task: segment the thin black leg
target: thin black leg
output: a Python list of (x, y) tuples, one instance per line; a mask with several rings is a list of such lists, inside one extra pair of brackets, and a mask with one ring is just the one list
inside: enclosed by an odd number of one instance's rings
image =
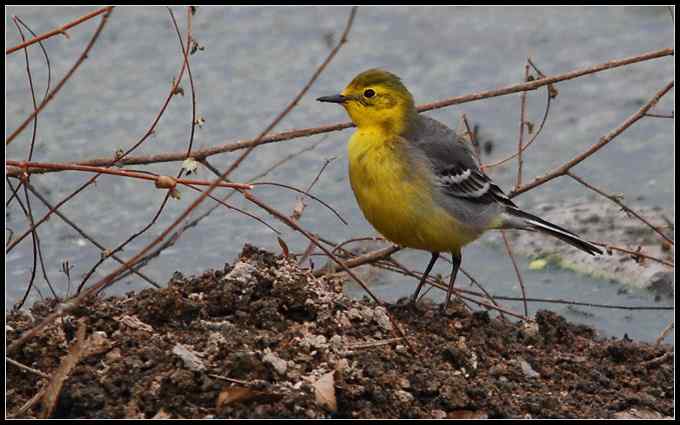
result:
[(427, 278), (430, 272), (439, 256), (439, 252), (431, 252), (431, 259), (412, 297), (411, 302), (412, 305), (415, 305), (418, 298), (419, 293)]
[(447, 295), (444, 310), (448, 309), (448, 308), (453, 291), (453, 289), (457, 273), (462, 259), (462, 255), (458, 254), (452, 253), (452, 263), (453, 263), (448, 290), (447, 291)]

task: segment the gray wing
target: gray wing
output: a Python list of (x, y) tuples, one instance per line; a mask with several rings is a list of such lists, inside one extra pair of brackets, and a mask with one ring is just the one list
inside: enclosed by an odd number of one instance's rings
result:
[(432, 165), (435, 172), (435, 182), (444, 194), (451, 197), (467, 201), (481, 207), (499, 203), (512, 208), (517, 207), (492, 180), (481, 170), (469, 144), (452, 130), (434, 119), (421, 115), (419, 125), (413, 133), (407, 136), (413, 142), (414, 148), (422, 152)]

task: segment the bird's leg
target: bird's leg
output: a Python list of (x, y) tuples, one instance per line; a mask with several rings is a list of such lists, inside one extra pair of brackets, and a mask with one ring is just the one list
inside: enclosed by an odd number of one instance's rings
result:
[(411, 302), (412, 305), (415, 305), (417, 301), (419, 293), (427, 278), (430, 272), (439, 256), (439, 252), (431, 252), (431, 259), (412, 297)]
[(447, 292), (446, 300), (444, 308), (445, 312), (448, 308), (453, 290), (457, 273), (462, 259), (462, 255), (458, 254), (452, 253), (452, 270), (450, 278), (449, 286)]

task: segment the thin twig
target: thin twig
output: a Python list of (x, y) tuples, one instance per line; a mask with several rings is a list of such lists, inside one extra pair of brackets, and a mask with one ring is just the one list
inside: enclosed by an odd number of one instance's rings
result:
[[(431, 103), (423, 104), (417, 107), (418, 111), (422, 112), (458, 104), (530, 90), (534, 90), (543, 86), (635, 63), (656, 59), (674, 54), (674, 48), (666, 48), (619, 60), (614, 60), (593, 66), (576, 70), (569, 72), (524, 83), (508, 86), (503, 88), (475, 93), (451, 98)], [(247, 149), (257, 145), (285, 141), (346, 129), (354, 126), (351, 122), (342, 123), (311, 128), (289, 130), (279, 133), (275, 133), (259, 139), (244, 140), (206, 148), (193, 150), (192, 157), (197, 160), (218, 154)], [(185, 151), (177, 152), (138, 156), (131, 156), (120, 160), (117, 164), (124, 165), (143, 164), (178, 161), (184, 161), (187, 157)], [(111, 158), (95, 158), (87, 160), (78, 161), (78, 164), (99, 166), (104, 165), (110, 165)], [(48, 172), (51, 170), (31, 170), (32, 173)], [(10, 175), (20, 170), (6, 170)], [(530, 144), (526, 143), (525, 149)]]
[(674, 327), (674, 321), (671, 321), (661, 332), (657, 338), (654, 345), (658, 346), (660, 345), (662, 341), (666, 338)]
[[(149, 172), (134, 171), (116, 168), (87, 166), (72, 164), (34, 162), (7, 160), (5, 164), (23, 169), (29, 169), (35, 166), (43, 168), (48, 168), (57, 169), (65, 171), (76, 171), (111, 175), (153, 181), (159, 183), (160, 179), (167, 176), (162, 176)], [(209, 186), (212, 181), (179, 178), (170, 178), (176, 184), (199, 186)], [(250, 184), (226, 182), (222, 182), (217, 186), (221, 187), (239, 189), (253, 189)]]
[[(140, 146), (154, 133), (155, 129), (169, 104), (176, 94), (186, 68), (186, 57), (182, 62), (178, 75), (171, 86), (170, 90), (161, 107), (146, 132), (136, 143), (121, 154), (112, 159), (108, 159), (103, 163), (99, 165), (109, 167), (117, 164)], [(101, 174), (98, 173), (60, 201), (37, 222), (34, 227), (38, 227), (48, 219), (53, 212), (72, 199), (87, 188), (97, 180)], [(25, 232), (7, 248), (6, 253), (18, 244), (31, 230)], [(17, 176), (20, 178), (25, 178), (25, 170), (20, 168), (14, 167), (19, 170)], [(10, 167), (6, 167), (6, 175), (11, 174)]]
[(602, 242), (593, 241), (594, 244), (604, 247), (606, 251), (618, 251), (629, 254), (635, 258), (643, 258), (651, 260), (665, 265), (669, 267), (674, 268), (674, 263), (655, 257), (645, 254), (636, 249), (636, 251)]
[[(295, 107), (300, 100), (306, 93), (326, 67), (336, 55), (342, 46), (348, 41), (347, 37), (352, 26), (357, 9), (355, 5), (351, 10), (346, 26), (338, 43), (323, 62), (318, 68), (305, 86), (281, 113), (280, 117), (286, 115), (291, 109)], [(280, 119), (276, 120), (257, 137), (258, 142), (251, 145), (234, 161), (224, 174), (227, 178), (261, 142), (259, 141), (269, 133)]]
[(50, 379), (50, 375), (47, 374), (39, 370), (32, 368), (21, 363), (8, 357), (6, 357), (6, 361), (10, 364), (11, 364), (19, 368), (36, 375), (46, 379)]
[[(69, 23), (58, 28), (42, 34), (11, 48), (6, 49), (6, 55), (12, 54), (18, 50), (25, 48), (37, 42), (40, 42), (55, 35), (62, 34), (66, 35), (66, 30), (67, 30), (85, 21), (97, 16), (110, 10), (112, 7), (105, 7), (82, 16), (79, 18)], [(15, 19), (18, 17), (12, 17)]]
[(380, 346), (388, 345), (404, 340), (400, 337), (395, 338), (390, 338), (388, 339), (365, 343), (360, 343), (349, 345), (346, 348), (349, 350), (372, 348)]
[(83, 52), (71, 68), (62, 79), (40, 104), (19, 126), (16, 130), (12, 132), (6, 140), (6, 145), (10, 144), (36, 116), (60, 90), (80, 66), (88, 56), (90, 51), (94, 45), (107, 22), (113, 8), (113, 6), (108, 6), (103, 12), (104, 14), (99, 25), (95, 31), (91, 39)]
[[(135, 266), (145, 255), (149, 251), (167, 237), (180, 223), (184, 221), (199, 204), (204, 201), (213, 190), (228, 176), (229, 170), (218, 178), (180, 214), (178, 218), (170, 225), (156, 238), (142, 249), (123, 266), (117, 268), (108, 275), (79, 294), (61, 305), (31, 329), (27, 330), (7, 347), (7, 352), (14, 352), (28, 340), (38, 333), (59, 316), (72, 310), (85, 300), (112, 284), (115, 278), (126, 270)], [(258, 137), (263, 137), (287, 115), (297, 102), (293, 102), (276, 117)], [(352, 22), (356, 9), (353, 9), (348, 24)], [(312, 78), (316, 79), (320, 73), (318, 69)], [(320, 68), (322, 69), (330, 62), (326, 60)], [(310, 87), (309, 83), (303, 90), (302, 94)], [(302, 95), (297, 95), (295, 99), (299, 99)]]
[(588, 183), (583, 179), (568, 171), (565, 174), (589, 189), (608, 199), (618, 205), (623, 210), (629, 214), (632, 215), (652, 229), (665, 240), (672, 245), (674, 245), (674, 241), (667, 236), (659, 229), (641, 216), (636, 212), (621, 202), (620, 198), (614, 195), (610, 195)]
[[(185, 179), (181, 179), (185, 169), (181, 168), (178, 171), (174, 180), (168, 177), (159, 177), (156, 181), (156, 187), (163, 187), (169, 189), (163, 199), (151, 220), (131, 235), (111, 251), (101, 256), (98, 262), (90, 269), (81, 282), (78, 288), (78, 292), (82, 289), (89, 278), (108, 257), (117, 252), (123, 250), (126, 246), (153, 227), (164, 210), (170, 197), (176, 195), (176, 182)], [(187, 156), (191, 153), (194, 138), (196, 122), (196, 97), (191, 70), (188, 51), (192, 40), (192, 14), (189, 7), (187, 7), (187, 34), (186, 49), (183, 43), (181, 32), (171, 9), (167, 8), (177, 36), (179, 44), (183, 54), (182, 69), (186, 68), (190, 83), (192, 96), (192, 111), (191, 130), (190, 137), (187, 149)], [(189, 184), (184, 184), (190, 187), (194, 187)], [(98, 295), (99, 291), (94, 294)]]
[[(534, 143), (542, 132), (547, 121), (550, 111), (552, 99), (557, 96), (557, 91), (551, 83), (546, 86), (546, 105), (541, 122), (537, 130), (533, 132), (533, 135), (529, 141), (523, 145), (521, 150), (512, 154), (507, 157), (492, 163), (481, 165), (482, 170), (487, 170), (487, 169), (499, 166), (511, 160), (525, 151)], [(529, 57), (528, 62), (543, 79), (545, 76), (533, 63)]]
[(522, 277), (519, 268), (515, 259), (513, 253), (511, 246), (506, 234), (505, 230), (501, 230), (501, 234), (504, 241), (505, 246), (509, 256), (512, 262), (515, 273), (521, 289), (524, 309), (524, 313), (528, 318), (528, 309), (526, 297), (526, 292)]
[(281, 183), (271, 182), (260, 182), (255, 182), (249, 184), (253, 187), (260, 186), (266, 186), (266, 185), (284, 188), (290, 190), (294, 191), (312, 199), (318, 202), (332, 212), (343, 224), (348, 225), (348, 223), (337, 210), (336, 210), (329, 204), (314, 195), (311, 195), (308, 190), (304, 191), (293, 186)]
[(657, 357), (640, 363), (640, 365), (646, 367), (655, 366), (673, 357), (673, 353), (669, 351), (670, 352), (666, 352), (660, 356)]
[(543, 184), (557, 177), (563, 176), (575, 166), (593, 154), (613, 140), (620, 134), (644, 116), (647, 111), (655, 106), (662, 97), (674, 86), (674, 82), (670, 82), (666, 86), (656, 93), (654, 97), (635, 113), (629, 117), (618, 127), (614, 129), (585, 151), (556, 169), (542, 176), (536, 178), (530, 183), (524, 185), (512, 191), (509, 195), (511, 198)]
[(47, 383), (41, 389), (37, 391), (35, 395), (20, 407), (17, 411), (12, 413), (11, 417), (19, 417), (23, 415), (27, 411), (40, 401), (44, 395), (47, 388)]
[(543, 78), (529, 82), (505, 87), (498, 89), (467, 95), (455, 97), (423, 105), (417, 109), (421, 112), (436, 109), (463, 103), (525, 91), (533, 90), (546, 85), (568, 80), (595, 73), (635, 63), (674, 55), (674, 48), (666, 48), (619, 60), (612, 60), (604, 63), (554, 76)]
[[(176, 243), (187, 230), (197, 226), (203, 219), (207, 217), (221, 205), (217, 203), (199, 216), (184, 224), (181, 228), (176, 231), (162, 244), (142, 258), (139, 263), (140, 266), (148, 264), (152, 259), (158, 256), (166, 249), (175, 245)], [(248, 180), (248, 183), (252, 183), (266, 176), (272, 171), (294, 158), (317, 147), (320, 142), (304, 148), (285, 157), (275, 162), (268, 168), (262, 172)], [(232, 190), (223, 197), (221, 201), (225, 202), (234, 194), (239, 192)], [(217, 170), (205, 159), (200, 162), (210, 169)], [(126, 276), (126, 274), (122, 274), (117, 280)], [(216, 172), (218, 176), (220, 172)]]
[[(372, 263), (378, 260), (384, 259), (389, 257), (393, 254), (402, 249), (402, 248), (397, 245), (392, 245), (385, 248), (370, 252), (366, 254), (354, 257), (343, 262), (341, 266), (344, 271), (361, 266), (362, 265)], [(313, 272), (314, 277), (324, 276), (328, 271), (323, 269), (318, 269)]]
[[(522, 179), (523, 157), (522, 153), (524, 149), (523, 145), (525, 129), (528, 125), (526, 108), (527, 104), (527, 92), (522, 92), (520, 103), (520, 121), (518, 143), (517, 151), (518, 167), (515, 188), (521, 187)], [(529, 65), (526, 63), (525, 68), (524, 81), (529, 81)]]

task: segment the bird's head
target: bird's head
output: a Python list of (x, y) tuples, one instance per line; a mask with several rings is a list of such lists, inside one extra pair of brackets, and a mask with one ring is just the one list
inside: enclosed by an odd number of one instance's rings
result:
[(361, 129), (365, 128), (378, 127), (391, 133), (400, 133), (406, 129), (411, 119), (416, 113), (413, 97), (397, 76), (389, 72), (379, 69), (371, 69), (357, 75), (339, 94), (317, 98), (317, 101), (339, 103), (345, 108), (354, 124)]

